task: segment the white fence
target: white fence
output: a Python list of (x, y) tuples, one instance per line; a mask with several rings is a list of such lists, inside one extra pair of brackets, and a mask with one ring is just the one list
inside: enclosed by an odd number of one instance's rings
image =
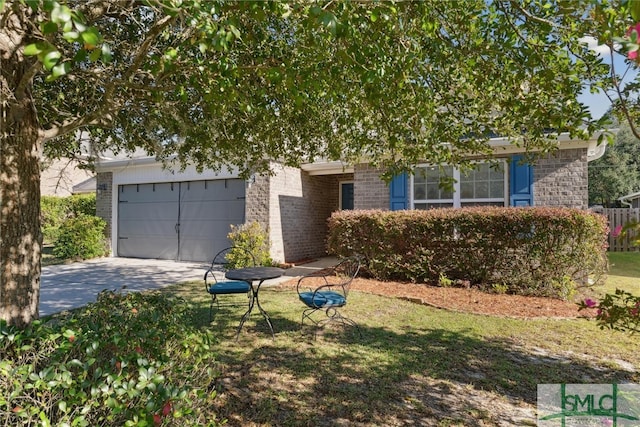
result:
[[(617, 226), (623, 226), (631, 220), (640, 221), (640, 208), (604, 208), (602, 209), (594, 209), (593, 211), (601, 214), (608, 218), (609, 227), (611, 231), (615, 230)], [(620, 236), (615, 238), (609, 234), (609, 251), (621, 252), (630, 251), (638, 251), (640, 248), (632, 246), (630, 242), (635, 236), (635, 233), (629, 233), (625, 236)]]

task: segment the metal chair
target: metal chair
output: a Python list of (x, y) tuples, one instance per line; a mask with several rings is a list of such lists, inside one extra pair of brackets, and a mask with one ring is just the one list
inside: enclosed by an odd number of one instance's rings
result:
[[(297, 284), (297, 291), (299, 298), (307, 307), (302, 314), (301, 324), (303, 326), (306, 318), (321, 328), (332, 321), (338, 321), (344, 325), (350, 325), (356, 328), (360, 336), (362, 336), (360, 329), (354, 321), (342, 315), (339, 310), (347, 304), (350, 287), (360, 268), (360, 259), (356, 257), (351, 257), (343, 260), (334, 267), (328, 270), (324, 270), (318, 274), (311, 274), (300, 278)], [(319, 310), (325, 311), (326, 318), (318, 321), (310, 317)]]
[[(216, 305), (216, 314), (220, 307), (220, 302), (218, 297), (221, 295), (242, 294), (247, 294), (248, 301), (248, 305), (251, 306), (253, 295), (251, 291), (251, 284), (245, 281), (225, 279), (225, 274), (228, 269), (230, 262), (229, 255), (233, 254), (237, 257), (242, 258), (242, 264), (234, 267), (241, 267), (255, 266), (255, 259), (252, 253), (240, 247), (228, 247), (217, 253), (213, 259), (211, 266), (204, 274), (205, 289), (211, 295), (212, 299), (210, 305), (210, 316), (209, 321), (213, 321), (213, 306)], [(225, 305), (232, 306), (237, 305), (230, 302)]]

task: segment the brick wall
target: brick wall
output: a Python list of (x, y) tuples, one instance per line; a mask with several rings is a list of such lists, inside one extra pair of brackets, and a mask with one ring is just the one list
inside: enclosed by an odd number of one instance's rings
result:
[(255, 175), (255, 182), (250, 182), (246, 189), (245, 198), (245, 214), (246, 222), (251, 222), (256, 221), (262, 225), (265, 229), (269, 227), (269, 208), (270, 176), (265, 176)]
[(112, 199), (114, 196), (113, 191), (113, 172), (105, 172), (96, 174), (96, 216), (97, 216), (105, 220), (107, 224), (105, 231), (105, 235), (108, 240), (110, 246), (111, 244), (112, 220)]
[(311, 176), (307, 173), (298, 169), (274, 164), (272, 168), (273, 176), (256, 176), (256, 181), (247, 191), (246, 216), (247, 222), (256, 221), (269, 228), (271, 244), (271, 254), (274, 260), (292, 262), (326, 255), (327, 220), (333, 211), (339, 208), (339, 182), (352, 180), (353, 176), (348, 174), (321, 176)]
[(588, 183), (587, 160), (587, 148), (577, 149), (560, 150), (554, 153), (547, 154), (536, 161), (534, 168), (534, 206), (556, 206), (586, 209), (588, 205)]
[(389, 189), (387, 185), (380, 177), (382, 172), (378, 169), (373, 168), (367, 164), (360, 164), (355, 166), (354, 171), (354, 209), (360, 210), (365, 209), (377, 209), (388, 210), (390, 205), (389, 193)]

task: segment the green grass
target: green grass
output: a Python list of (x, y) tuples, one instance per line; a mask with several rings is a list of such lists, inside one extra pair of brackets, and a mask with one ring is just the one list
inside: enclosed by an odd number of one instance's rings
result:
[[(266, 324), (256, 309), (235, 342), (234, 336), (243, 308), (221, 310), (212, 323), (208, 322), (208, 298), (200, 283), (187, 283), (170, 289), (195, 303), (194, 317), (201, 327), (213, 329), (219, 341), (216, 347), (218, 379), (215, 385), (218, 395), (211, 408), (219, 417), (228, 419), (228, 425), (293, 426), (342, 425), (374, 426), (383, 425), (498, 425), (506, 422), (515, 425), (535, 425), (536, 386), (541, 383), (603, 383), (640, 381), (640, 355), (638, 351), (638, 337), (598, 328), (593, 320), (521, 320), (448, 312), (397, 299), (353, 292), (344, 313), (357, 322), (362, 330), (362, 339), (353, 329), (329, 325), (316, 337), (312, 328), (301, 329), (299, 323), (303, 307), (293, 289), (265, 288), (261, 290), (261, 302), (272, 318), (277, 337), (272, 340)], [(613, 255), (610, 279), (619, 287), (625, 280), (631, 287), (640, 275), (637, 264), (640, 254)]]
[(617, 288), (623, 289), (635, 295), (640, 295), (640, 252), (609, 252), (609, 272), (606, 285), (603, 290), (605, 292), (612, 292)]

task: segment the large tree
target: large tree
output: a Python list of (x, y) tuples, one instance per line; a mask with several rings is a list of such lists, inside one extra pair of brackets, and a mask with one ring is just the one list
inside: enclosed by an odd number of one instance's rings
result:
[(555, 132), (567, 131), (576, 136), (587, 136), (600, 126), (576, 99), (586, 84), (603, 81), (610, 69), (578, 39), (595, 31), (596, 3), (555, 1), (541, 2), (492, 1), (354, 2), (329, 1), (292, 3), (179, 0), (0, 0), (0, 136), (0, 318), (17, 325), (26, 325), (38, 316), (41, 237), (39, 211), (39, 166), (45, 150), (50, 156), (73, 156), (82, 150), (78, 135), (88, 136), (95, 150), (143, 148), (162, 159), (214, 169), (231, 164), (244, 172), (264, 170), (270, 158), (292, 165), (322, 157), (355, 162), (363, 156), (392, 174), (422, 159), (435, 163), (464, 163), (468, 154), (490, 154), (487, 137), (499, 133), (534, 151), (554, 148)]
[(610, 207), (617, 207), (619, 203), (618, 199), (623, 196), (640, 190), (640, 145), (627, 123), (623, 122), (616, 136), (615, 141), (607, 150), (602, 158), (589, 163), (588, 169), (589, 197), (589, 203)]

